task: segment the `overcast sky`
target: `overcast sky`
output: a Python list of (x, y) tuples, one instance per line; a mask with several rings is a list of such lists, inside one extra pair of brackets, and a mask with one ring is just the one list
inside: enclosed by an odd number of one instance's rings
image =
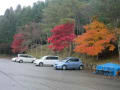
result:
[(11, 7), (12, 6), (14, 10), (19, 3), (21, 6), (26, 6), (31, 5), (31, 7), (33, 3), (39, 1), (46, 1), (44, 0), (0, 0), (0, 15), (3, 15), (6, 9)]

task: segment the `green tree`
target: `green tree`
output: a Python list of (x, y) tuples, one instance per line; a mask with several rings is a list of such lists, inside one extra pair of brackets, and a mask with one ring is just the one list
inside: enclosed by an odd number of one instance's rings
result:
[(23, 34), (24, 37), (23, 38), (25, 41), (26, 42), (22, 44), (26, 46), (36, 45), (37, 43), (40, 44), (42, 42), (44, 34), (43, 30), (40, 24), (38, 23), (33, 22), (28, 24), (27, 24), (19, 29), (17, 33), (19, 33)]
[(3, 39), (3, 42), (11, 43), (12, 39), (12, 37), (15, 33), (16, 28), (16, 24), (15, 26), (16, 22), (15, 15), (13, 10), (12, 7), (11, 8), (6, 10), (5, 14), (2, 19), (0, 23), (1, 29), (0, 27), (2, 34), (1, 32), (1, 37), (0, 35), (1, 39)]
[(59, 25), (60, 21), (67, 18), (68, 19), (74, 19), (76, 23), (75, 27), (76, 29), (76, 33), (79, 34), (83, 33), (84, 31), (82, 27), (82, 26), (88, 22), (88, 21), (87, 17), (88, 18), (85, 12), (82, 11), (88, 6), (88, 2), (87, 1), (75, 0), (47, 0), (48, 5), (44, 10), (44, 16), (43, 20), (45, 24), (45, 30), (50, 31), (54, 26)]
[(34, 3), (32, 9), (32, 17), (34, 22), (42, 22), (43, 14), (43, 10), (45, 7), (45, 3), (43, 2), (37, 1), (39, 2)]
[[(25, 25), (30, 23), (31, 22), (38, 22), (36, 23), (42, 22), (43, 10), (45, 6), (44, 7), (44, 2), (38, 2), (34, 3), (33, 7), (30, 6), (24, 7), (22, 9), (21, 5), (18, 5), (16, 9), (17, 10), (13, 10), (13, 8), (12, 7), (6, 10), (4, 15), (0, 16), (0, 33), (1, 31), (0, 36), (0, 44), (4, 43), (7, 44), (9, 44), (10, 45), (13, 40), (13, 37), (16, 32), (18, 32), (19, 28), (23, 27)], [(9, 45), (5, 45), (7, 46)]]
[(110, 25), (111, 26), (116, 27), (120, 27), (120, 14), (119, 9), (120, 11), (120, 7), (119, 3), (120, 5), (120, 0), (91, 0), (91, 5), (93, 12), (92, 10), (93, 15), (92, 13), (93, 16), (98, 16), (100, 20), (105, 22), (105, 23)]
[[(115, 28), (120, 28), (120, 10), (119, 12), (120, 8), (120, 4), (119, 6), (120, 2), (120, 0), (92, 0), (91, 3), (92, 11), (93, 9), (92, 14), (94, 16), (98, 16), (101, 21), (105, 22), (108, 26), (117, 29)], [(117, 42), (118, 46), (119, 56), (119, 61), (120, 59), (120, 35), (118, 35), (118, 44)]]

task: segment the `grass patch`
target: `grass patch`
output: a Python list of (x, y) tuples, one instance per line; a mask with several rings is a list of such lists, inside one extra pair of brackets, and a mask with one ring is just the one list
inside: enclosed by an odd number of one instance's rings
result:
[(41, 45), (43, 46), (39, 46), (35, 48), (28, 51), (26, 52), (29, 54), (37, 58), (40, 58), (47, 55), (54, 55), (54, 52), (53, 52), (49, 49), (47, 45)]
[(0, 54), (0, 58), (11, 58), (11, 56), (6, 54)]

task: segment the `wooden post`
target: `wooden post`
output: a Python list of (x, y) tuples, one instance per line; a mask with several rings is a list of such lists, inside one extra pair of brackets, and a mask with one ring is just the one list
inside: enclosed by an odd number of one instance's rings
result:
[(37, 56), (37, 41), (35, 41), (36, 45), (35, 47), (36, 49), (36, 58)]
[(118, 37), (118, 47), (119, 59), (119, 64), (120, 62), (120, 34)]
[(42, 55), (42, 38), (40, 39), (41, 41), (41, 57)]

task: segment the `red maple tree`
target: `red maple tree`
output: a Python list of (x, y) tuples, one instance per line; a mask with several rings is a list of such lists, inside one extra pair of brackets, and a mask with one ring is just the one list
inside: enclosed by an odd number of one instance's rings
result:
[(59, 25), (55, 27), (51, 30), (52, 34), (52, 36), (48, 38), (48, 42), (52, 44), (48, 46), (50, 47), (48, 48), (50, 48), (54, 51), (60, 51), (67, 47), (69, 47), (70, 43), (74, 40), (75, 36), (74, 31), (74, 23), (67, 22), (66, 24)]
[(11, 45), (12, 51), (14, 53), (24, 52), (27, 48), (27, 47), (22, 45), (25, 41), (23, 38), (24, 35), (19, 33), (14, 35), (14, 39)]

